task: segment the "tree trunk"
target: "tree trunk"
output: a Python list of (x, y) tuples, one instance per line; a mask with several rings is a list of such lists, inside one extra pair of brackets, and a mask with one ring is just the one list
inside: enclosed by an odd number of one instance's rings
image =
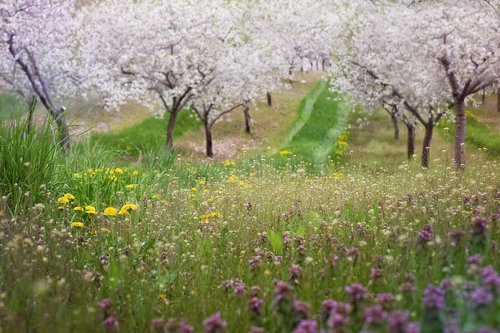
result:
[(497, 112), (500, 113), (500, 87), (497, 91)]
[(486, 99), (486, 92), (483, 90), (481, 93), (481, 104), (484, 104)]
[(463, 169), (465, 166), (465, 148), (466, 126), (466, 122), (465, 103), (464, 99), (455, 99), (455, 110), (456, 114), (455, 121), (456, 127), (454, 147), (455, 161), (455, 165), (457, 169)]
[(425, 125), (425, 132), (423, 144), (422, 157), (421, 166), (424, 168), (428, 168), (429, 166), (430, 152), (431, 144), (433, 133), (433, 123), (432, 123)]
[(245, 118), (245, 132), (249, 134), (252, 134), (251, 125), (251, 120), (250, 111), (248, 105), (245, 104), (243, 107), (243, 110)]
[(411, 124), (406, 124), (407, 130), (407, 156), (408, 160), (412, 160), (414, 155), (415, 155), (415, 145), (416, 133), (415, 126)]
[(210, 158), (214, 157), (213, 156), (213, 150), (212, 131), (211, 133), (212, 127), (207, 124), (205, 124), (205, 128), (206, 144), (206, 156)]
[(166, 147), (167, 151), (172, 152), (173, 150), (173, 138), (174, 130), (177, 118), (179, 111), (174, 109), (169, 114), (169, 119), (166, 132), (167, 141), (166, 142)]
[(34, 111), (35, 111), (38, 99), (36, 96), (33, 96), (30, 101), (28, 111), (28, 115), (26, 127), (26, 135), (28, 135), (31, 133), (33, 126), (33, 119)]
[(267, 97), (267, 105), (270, 107), (272, 107), (272, 97), (271, 93), (268, 92), (266, 95)]
[(394, 129), (394, 134), (395, 140), (399, 140), (400, 134), (399, 124), (398, 119), (395, 114), (391, 113), (391, 118), (393, 123)]
[(62, 107), (56, 114), (55, 121), (57, 125), (59, 133), (59, 144), (63, 151), (68, 152), (71, 148), (70, 144), (70, 140), (69, 129), (66, 123), (64, 113), (65, 111)]

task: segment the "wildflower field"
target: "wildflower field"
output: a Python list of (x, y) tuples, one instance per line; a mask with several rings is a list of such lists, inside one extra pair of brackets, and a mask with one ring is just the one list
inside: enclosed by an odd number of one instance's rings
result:
[[(469, 166), (458, 172), (452, 164), (445, 130), (437, 140), (432, 167), (424, 170), (415, 162), (405, 162), (404, 144), (390, 150), (391, 130), (382, 113), (371, 117), (369, 128), (357, 127), (354, 114), (346, 122), (333, 120), (320, 139), (320, 129), (326, 125), (313, 114), (335, 101), (321, 93), (309, 120), (299, 130), (292, 124), (290, 131), (297, 134), (270, 153), (257, 154), (253, 158), (227, 159), (204, 162), (152, 151), (137, 158), (127, 158), (127, 149), (121, 152), (83, 141), (65, 155), (54, 144), (50, 129), (43, 127), (26, 135), (23, 121), (1, 127), (0, 271), (0, 332), (308, 332), (444, 332), (497, 332), (500, 325), (500, 257), (497, 249), (500, 238), (500, 163), (497, 157), (471, 147)], [(331, 142), (328, 163), (316, 164), (310, 158), (314, 142)]]

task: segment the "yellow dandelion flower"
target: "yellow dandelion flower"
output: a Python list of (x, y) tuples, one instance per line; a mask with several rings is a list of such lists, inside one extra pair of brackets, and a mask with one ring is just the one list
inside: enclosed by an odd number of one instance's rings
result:
[(99, 229), (101, 230), (100, 231), (105, 234), (107, 234), (111, 231), (107, 228), (103, 227)]
[(58, 203), (65, 205), (65, 204), (69, 203), (70, 200), (67, 198), (63, 196), (64, 197), (61, 197), (57, 199)]
[(137, 205), (130, 203), (126, 203), (128, 204), (123, 205), (118, 213), (120, 215), (125, 215), (131, 213), (129, 212), (135, 211), (138, 209)]
[(114, 169), (114, 173), (119, 174), (123, 174), (124, 172), (125, 171), (121, 168), (118, 167)]
[(135, 184), (128, 184), (130, 185), (126, 185), (126, 188), (130, 190), (132, 190), (136, 188), (138, 186)]
[(118, 214), (118, 210), (116, 208), (112, 207), (108, 207), (104, 210), (103, 214), (106, 216), (116, 216)]
[(83, 222), (72, 222), (70, 226), (73, 228), (78, 228), (80, 229), (84, 227), (84, 226)]
[(194, 187), (190, 189), (194, 192), (198, 191), (198, 189)]
[(139, 175), (139, 171), (138, 170), (134, 170), (133, 173), (134, 176), (138, 176)]
[(197, 181), (197, 184), (201, 186), (206, 185), (206, 180), (201, 179)]
[(332, 178), (335, 180), (339, 180), (343, 177), (343, 173), (339, 172), (336, 172), (332, 174), (331, 177)]
[(286, 156), (291, 155), (291, 152), (287, 150), (283, 150), (279, 151), (279, 154), (282, 156)]
[(228, 181), (231, 183), (238, 183), (240, 181), (238, 177), (234, 175), (232, 175), (228, 177)]
[(218, 212), (208, 212), (210, 213), (200, 215), (199, 220), (200, 218), (200, 223), (207, 223), (210, 219), (214, 219), (219, 217), (220, 215), (220, 213)]
[(151, 197), (151, 199), (155, 200), (158, 199), (159, 196), (157, 194), (153, 194)]
[(74, 195), (70, 193), (66, 193), (64, 196), (64, 198), (67, 198), (69, 200), (75, 200), (75, 196)]
[(85, 206), (85, 212), (88, 214), (96, 214), (96, 208), (93, 206), (92, 206), (88, 205), (90, 206)]
[(234, 165), (234, 162), (228, 159), (226, 160), (225, 160), (224, 164), (225, 166), (229, 166)]
[(84, 208), (80, 206), (77, 206), (73, 208), (73, 211), (79, 211), (83, 212), (84, 210)]

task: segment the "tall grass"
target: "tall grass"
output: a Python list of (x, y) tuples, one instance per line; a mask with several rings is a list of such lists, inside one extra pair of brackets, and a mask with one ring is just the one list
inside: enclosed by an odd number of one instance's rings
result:
[(24, 209), (42, 201), (41, 193), (46, 191), (55, 189), (59, 186), (57, 174), (57, 165), (62, 157), (52, 130), (48, 122), (40, 128), (28, 131), (28, 122), (23, 117), (9, 121), (2, 122), (0, 126), (0, 194), (8, 197), (10, 213), (16, 214)]

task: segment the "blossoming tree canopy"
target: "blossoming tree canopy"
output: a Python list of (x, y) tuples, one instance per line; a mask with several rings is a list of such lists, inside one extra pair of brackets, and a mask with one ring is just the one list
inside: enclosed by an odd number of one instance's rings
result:
[(78, 26), (74, 16), (75, 0), (3, 0), (0, 4), (0, 89), (16, 95), (26, 101), (32, 103), (39, 99), (57, 123), (61, 136), (60, 144), (65, 148), (69, 148), (69, 135), (67, 126), (64, 119), (64, 109), (60, 104), (64, 99), (75, 96), (78, 91), (79, 81), (75, 71), (76, 66), (74, 29)]
[[(101, 93), (109, 107), (116, 107), (131, 99), (152, 106), (160, 106), (163, 112), (168, 112), (169, 118), (167, 129), (167, 147), (171, 150), (173, 143), (173, 131), (178, 113), (189, 104), (192, 97), (200, 94), (196, 87), (205, 85), (212, 68), (211, 63), (217, 59), (210, 58), (214, 55), (212, 48), (217, 50), (221, 42), (235, 36), (242, 38), (237, 26), (242, 19), (239, 8), (224, 1), (196, 1), (192, 0), (172, 1), (149, 0), (138, 2), (134, 1), (118, 2), (109, 0), (86, 8), (82, 12), (85, 24), (81, 39), (87, 44), (84, 62), (95, 68), (96, 62), (98, 67), (89, 81), (89, 89), (93, 88)], [(225, 46), (231, 45), (226, 41)]]
[[(456, 115), (455, 161), (458, 168), (464, 164), (465, 122), (465, 103), (471, 95), (481, 90), (494, 88), (499, 82), (499, 55), (500, 43), (498, 11), (488, 3), (483, 1), (465, 1), (458, 4), (444, 0), (435, 1), (366, 4), (362, 13), (353, 22), (353, 37), (348, 39), (337, 56), (338, 64), (334, 69), (336, 85), (342, 90), (355, 96), (366, 105), (379, 105), (382, 101), (396, 103), (410, 111), (426, 127), (436, 123), (452, 104)], [(424, 142), (424, 153), (427, 146)]]
[(170, 3), (152, 0), (138, 2), (134, 1), (114, 1), (110, 0), (84, 8), (81, 14), (85, 23), (80, 39), (85, 43), (84, 63), (92, 67), (93, 74), (88, 81), (89, 89), (94, 89), (101, 94), (108, 108), (116, 108), (131, 99), (150, 106), (162, 105), (162, 112), (170, 112), (167, 146), (172, 147), (173, 139), (173, 128), (178, 113), (185, 105), (190, 96), (192, 82), (197, 79), (195, 68), (190, 67), (190, 55), (187, 47), (192, 39), (194, 29), (200, 30), (202, 18), (197, 19), (187, 1)]
[(440, 91), (446, 100), (453, 103), (456, 121), (455, 154), (455, 163), (460, 169), (465, 163), (465, 106), (467, 101), (472, 95), (484, 90), (493, 92), (500, 81), (500, 2), (475, 0), (462, 1), (458, 3), (448, 0), (434, 2), (426, 1), (419, 4), (410, 4), (409, 7), (417, 21), (421, 22), (416, 34), (410, 36), (409, 51), (415, 50), (418, 44), (423, 45), (424, 54), (425, 58), (420, 59), (433, 64), (437, 63), (439, 67), (432, 66), (428, 75), (432, 76), (435, 81), (445, 81), (447, 84), (439, 85)]

